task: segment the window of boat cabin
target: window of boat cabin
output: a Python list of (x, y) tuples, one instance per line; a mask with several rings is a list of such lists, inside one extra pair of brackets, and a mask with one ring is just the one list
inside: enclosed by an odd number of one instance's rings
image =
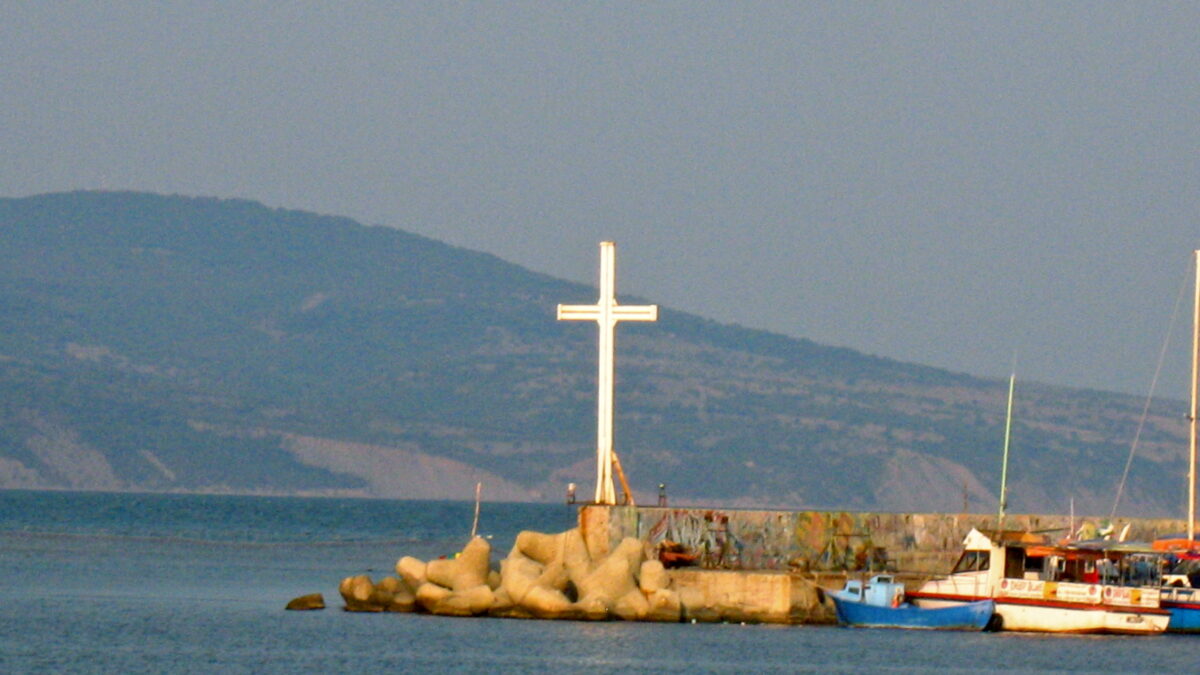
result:
[(1161, 572), (1160, 559), (1157, 555), (1141, 554), (1132, 554), (1119, 561), (1120, 583), (1127, 586), (1156, 586), (1161, 585)]
[(988, 570), (990, 566), (990, 551), (964, 551), (952, 570), (952, 574), (957, 573)]

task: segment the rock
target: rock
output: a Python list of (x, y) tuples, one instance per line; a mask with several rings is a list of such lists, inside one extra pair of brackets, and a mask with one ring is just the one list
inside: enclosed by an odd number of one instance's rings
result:
[(586, 612), (593, 615), (598, 613), (598, 607), (601, 603), (611, 609), (619, 599), (637, 588), (634, 581), (634, 570), (639, 570), (644, 555), (641, 542), (633, 538), (625, 538), (611, 554), (602, 561), (587, 575), (577, 583), (580, 596), (580, 603)]
[(481, 585), (486, 585), (489, 570), (490, 546), (485, 538), (476, 536), (455, 558), (430, 561), (426, 567), (426, 580), (456, 591), (461, 591)]
[(321, 610), (325, 608), (323, 595), (319, 593), (314, 593), (295, 598), (288, 602), (285, 609), (288, 610), (297, 610), (301, 611), (312, 610)]
[(433, 612), (435, 607), (440, 603), (448, 599), (452, 593), (449, 589), (432, 582), (427, 581), (416, 589), (415, 597), (416, 603), (428, 612)]
[(562, 534), (552, 535), (529, 531), (523, 531), (518, 534), (514, 548), (527, 557), (536, 561), (545, 566), (561, 554)]
[(644, 620), (649, 612), (649, 604), (646, 597), (640, 589), (634, 588), (617, 600), (612, 609), (612, 613), (619, 618), (628, 621), (635, 621)]
[(404, 556), (398, 560), (395, 566), (396, 573), (403, 579), (410, 589), (414, 590), (420, 587), (420, 585), (426, 582), (426, 563), (418, 559), (408, 556)]
[(516, 606), (509, 595), (504, 589), (500, 588), (493, 591), (493, 601), (491, 605), (488, 609), (489, 614), (493, 614), (497, 612), (504, 612), (509, 610)]
[(344, 600), (346, 611), (353, 611), (378, 612), (383, 610), (383, 604), (373, 601), (375, 594), (375, 587), (369, 576), (365, 575), (344, 578), (339, 587), (339, 591)]
[(660, 622), (678, 622), (682, 620), (682, 605), (678, 595), (674, 590), (659, 589), (646, 596), (649, 608), (645, 620)]
[(375, 591), (372, 599), (383, 607), (383, 611), (396, 612), (413, 612), (416, 606), (414, 591), (400, 577), (385, 577), (375, 584)]
[(570, 580), (570, 578), (565, 567), (560, 559), (553, 560), (543, 568), (542, 572), (534, 582), (535, 585), (542, 586), (559, 591), (565, 591)]
[(532, 586), (519, 604), (536, 617), (545, 619), (564, 618), (572, 612), (573, 606), (562, 592), (542, 586)]
[(505, 591), (514, 603), (520, 605), (543, 571), (543, 566), (514, 550), (501, 564), (501, 590)]
[(580, 615), (583, 619), (595, 621), (602, 621), (610, 618), (611, 605), (607, 598), (598, 594), (594, 594), (580, 598), (575, 606)]
[(533, 614), (523, 607), (515, 604), (504, 589), (501, 588), (495, 592), (495, 599), (492, 605), (487, 612), (489, 616), (500, 618), (510, 618), (531, 619), (536, 618)]
[(434, 613), (441, 614), (450, 614), (462, 616), (472, 616), (486, 613), (495, 601), (495, 594), (485, 583), (473, 588), (461, 591), (454, 592), (447, 598), (436, 606)]
[(641, 563), (640, 571), (638, 576), (639, 582), (639, 587), (644, 593), (649, 594), (655, 591), (668, 588), (670, 583), (670, 578), (663, 564), (658, 560), (646, 560)]

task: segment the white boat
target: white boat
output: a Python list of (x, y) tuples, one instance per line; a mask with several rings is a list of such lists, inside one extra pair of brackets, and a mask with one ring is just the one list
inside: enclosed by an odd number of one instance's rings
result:
[(1051, 545), (1040, 535), (1017, 532), (984, 533), (973, 528), (964, 541), (964, 551), (949, 577), (928, 581), (907, 597), (919, 607), (933, 608), (955, 606), (987, 599), (994, 599), (998, 630), (1063, 633), (1157, 634), (1166, 630), (1171, 613), (1160, 607), (1160, 580), (1154, 554), (1126, 548), (1115, 542), (1079, 543), (1059, 546)]

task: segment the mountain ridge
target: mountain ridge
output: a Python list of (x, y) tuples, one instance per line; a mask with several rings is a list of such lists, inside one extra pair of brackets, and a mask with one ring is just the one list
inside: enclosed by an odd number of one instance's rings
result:
[[(568, 481), (589, 495), (594, 468), (595, 327), (554, 321), (556, 303), (594, 303), (596, 290), (401, 230), (240, 200), (117, 192), (70, 192), (0, 200), (0, 487), (345, 494), (406, 498), (468, 498), (477, 478), (491, 499), (560, 499)], [(664, 307), (656, 324), (619, 327), (617, 446), (637, 494), (644, 499), (664, 481), (673, 499), (716, 504), (928, 511), (995, 508), (1006, 383), (714, 321)], [(1128, 395), (1018, 382), (1010, 505), (1023, 510), (1063, 510), (1069, 497), (1083, 510), (1107, 514), (1143, 402)], [(1186, 436), (1168, 400), (1152, 406), (1125, 502), (1130, 515), (1177, 515)], [(381, 471), (408, 478), (380, 481)]]

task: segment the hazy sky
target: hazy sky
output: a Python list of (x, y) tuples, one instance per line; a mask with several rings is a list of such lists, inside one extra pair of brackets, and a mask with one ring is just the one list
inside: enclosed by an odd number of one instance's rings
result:
[[(555, 276), (595, 283), (599, 240), (618, 241), (619, 293), (726, 321), (974, 374), (1006, 375), (1016, 353), (1020, 378), (1146, 394), (1193, 248), (1200, 247), (1200, 3), (591, 2), (409, 3), (0, 2), (0, 196), (14, 196), (87, 187), (244, 198), (395, 226), (506, 259)], [(1160, 395), (1185, 398), (1191, 285), (1172, 340)]]

